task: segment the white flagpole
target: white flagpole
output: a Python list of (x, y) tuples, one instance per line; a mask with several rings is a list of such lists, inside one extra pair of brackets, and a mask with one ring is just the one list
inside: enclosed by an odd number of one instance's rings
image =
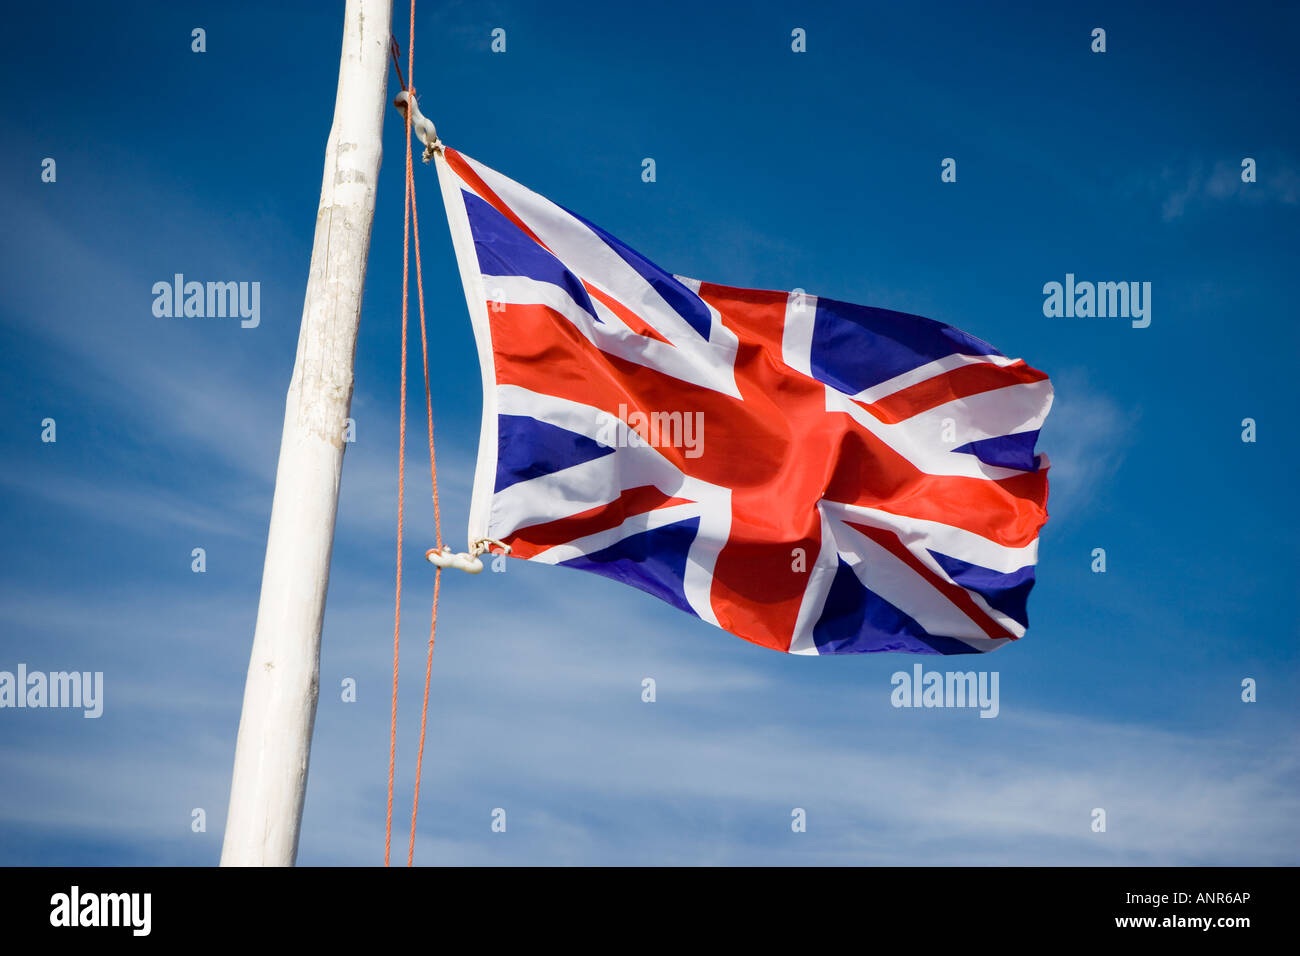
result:
[[(386, 100), (392, 0), (347, 0), (335, 113), (326, 148), (323, 180), (295, 365), (289, 385), (256, 626), (241, 714), (221, 862), (223, 866), (289, 866), (296, 858), (319, 684), (319, 653), (344, 449), (344, 430), (352, 396), (355, 347), (381, 157), (381, 136)], [(292, 111), (295, 98), (311, 95), (309, 90), (294, 90), (285, 106)]]

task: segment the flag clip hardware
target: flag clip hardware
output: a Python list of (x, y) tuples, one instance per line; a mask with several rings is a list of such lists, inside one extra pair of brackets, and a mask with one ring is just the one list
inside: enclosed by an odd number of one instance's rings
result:
[(421, 113), (417, 100), (409, 91), (405, 89), (398, 93), (393, 102), (394, 106), (405, 116), (407, 105), (410, 104), (412, 109), (411, 124), (412, 129), (425, 147), (422, 158), (424, 163), (429, 163), (434, 154), (443, 150), (443, 145), (437, 136), (435, 124)]
[(483, 568), (482, 561), (476, 556), (466, 553), (452, 553), (450, 546), (444, 545), (442, 549), (429, 549), (425, 555), (427, 560), (440, 568), (457, 568), (471, 574), (479, 574)]
[(449, 546), (445, 545), (440, 549), (429, 549), (425, 555), (427, 560), (440, 568), (456, 568), (476, 575), (482, 571), (484, 565), (478, 555), (491, 552), (490, 545), (496, 545), (502, 549), (501, 553), (510, 554), (511, 546), (494, 539), (480, 539), (471, 546), (471, 552), (454, 553)]

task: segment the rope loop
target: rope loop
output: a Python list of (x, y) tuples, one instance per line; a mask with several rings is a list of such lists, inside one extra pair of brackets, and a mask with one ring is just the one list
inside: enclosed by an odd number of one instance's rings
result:
[(500, 553), (508, 555), (512, 552), (511, 546), (497, 539), (485, 538), (479, 538), (471, 544), (470, 554), (477, 556), (486, 553), (493, 553), (490, 549), (491, 545), (495, 545), (502, 549)]

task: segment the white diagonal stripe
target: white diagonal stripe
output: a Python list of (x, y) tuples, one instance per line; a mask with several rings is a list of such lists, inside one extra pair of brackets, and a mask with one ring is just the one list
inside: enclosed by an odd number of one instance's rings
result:
[(967, 640), (973, 638), (987, 639), (985, 632), (968, 616), (921, 575), (888, 550), (860, 532), (842, 524), (836, 531), (841, 556), (865, 587), (913, 619), (929, 634)]

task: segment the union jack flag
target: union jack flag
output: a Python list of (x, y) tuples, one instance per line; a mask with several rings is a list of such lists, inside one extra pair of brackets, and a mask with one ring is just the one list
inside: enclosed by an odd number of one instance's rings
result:
[(990, 651), (1025, 634), (1039, 530), (1046, 520), (1047, 460), (1034, 447), (1054, 394), (1048, 376), (957, 329), (926, 318), (803, 294), (726, 287), (670, 274), (594, 224), (450, 148), (437, 157), (440, 183), (475, 334), (484, 384), (484, 409), (470, 520), (470, 542), (504, 541), (515, 557), (590, 571), (630, 584), (755, 644), (791, 653), (828, 654), (892, 651), (950, 654)]

